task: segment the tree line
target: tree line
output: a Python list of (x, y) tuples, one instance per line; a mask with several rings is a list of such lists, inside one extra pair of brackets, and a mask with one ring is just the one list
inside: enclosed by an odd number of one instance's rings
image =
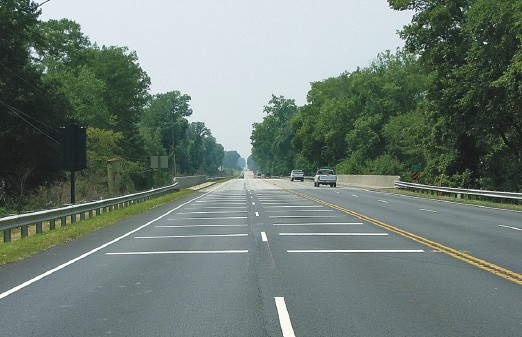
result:
[(265, 116), (262, 122), (254, 124), (251, 138), (253, 159), (262, 170), (285, 176), (294, 168), (300, 168), (310, 175), (320, 166), (335, 166), (340, 174), (395, 174), (407, 181), (411, 180), (411, 171), (420, 171), (420, 182), (430, 184), (512, 191), (522, 191), (522, 72), (522, 1), (466, 0), (388, 0), (394, 10), (414, 10), (413, 20), (400, 33), (406, 44), (402, 50), (383, 52), (368, 66), (311, 84), (306, 104), (296, 107), (295, 100), (275, 95), (264, 108)]
[[(0, 0), (0, 209), (20, 210), (34, 203), (41, 207), (41, 199), (53, 205), (67, 202), (67, 174), (59, 168), (59, 127), (73, 123), (87, 127), (87, 144), (88, 162), (87, 169), (77, 174), (77, 200), (92, 199), (107, 196), (107, 159), (118, 158), (124, 163), (123, 182), (120, 193), (131, 192), (170, 182), (173, 173), (180, 175), (203, 174), (216, 175), (226, 153), (203, 122), (190, 122), (186, 119), (191, 115), (190, 96), (175, 90), (154, 95), (149, 94), (150, 79), (139, 64), (136, 52), (117, 46), (99, 46), (82, 33), (80, 25), (68, 19), (39, 21), (40, 10), (35, 2), (27, 0)], [(151, 169), (150, 156), (168, 156), (170, 169)]]

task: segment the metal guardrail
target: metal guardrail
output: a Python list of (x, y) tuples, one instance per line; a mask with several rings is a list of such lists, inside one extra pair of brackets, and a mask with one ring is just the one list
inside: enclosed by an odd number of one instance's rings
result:
[(468, 189), (445, 187), (433, 186), (414, 183), (410, 183), (397, 181), (394, 185), (398, 188), (408, 188), (413, 189), (447, 193), (454, 194), (459, 198), (463, 195), (481, 196), (485, 197), (507, 199), (522, 200), (522, 193), (506, 192), (493, 191), (472, 189)]
[(179, 190), (177, 182), (171, 185), (146, 191), (118, 197), (83, 203), (47, 210), (43, 210), (0, 218), (0, 231), (3, 231), (3, 239), (5, 243), (11, 241), (11, 230), (17, 228), (21, 228), (21, 236), (24, 237), (28, 236), (28, 225), (36, 225), (36, 233), (42, 233), (42, 223), (49, 221), (49, 226), (51, 230), (55, 229), (56, 221), (60, 220), (60, 226), (65, 226), (69, 217), (71, 223), (75, 223), (79, 215), (80, 220), (84, 220), (87, 213), (90, 219), (94, 214), (99, 215), (103, 209), (104, 212), (117, 209), (147, 200), (151, 198), (165, 194), (175, 190)]

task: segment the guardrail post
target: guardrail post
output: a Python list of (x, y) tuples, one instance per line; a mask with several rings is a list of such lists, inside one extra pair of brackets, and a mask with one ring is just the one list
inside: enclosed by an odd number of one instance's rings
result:
[(75, 223), (76, 221), (76, 214), (73, 214), (69, 217), (71, 217), (71, 224)]
[(50, 230), (54, 230), (56, 226), (56, 221), (55, 219), (51, 219), (50, 221), (49, 228), (50, 226)]
[(62, 216), (61, 219), (60, 223), (61, 227), (65, 227), (66, 225), (66, 216)]
[(21, 226), (21, 237), (23, 238), (28, 236), (28, 225), (23, 225), (25, 226)]
[(80, 220), (85, 220), (85, 212), (81, 212), (80, 215)]
[(6, 242), (10, 242), (11, 240), (11, 229), (5, 229), (3, 232), (3, 237), (4, 243)]
[(43, 233), (42, 222), (37, 222), (36, 225), (36, 234), (41, 234)]

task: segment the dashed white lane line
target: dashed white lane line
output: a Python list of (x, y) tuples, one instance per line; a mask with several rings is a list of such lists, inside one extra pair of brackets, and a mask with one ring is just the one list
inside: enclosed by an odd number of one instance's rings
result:
[(175, 251), (148, 251), (126, 252), (109, 252), (104, 255), (152, 255), (173, 254), (235, 254), (248, 253), (248, 250), (207, 250), (209, 251), (201, 250), (177, 250), (179, 251), (173, 250)]
[(244, 237), (249, 235), (245, 234), (241, 233), (242, 234), (212, 234), (190, 235), (179, 235), (157, 236), (136, 236), (135, 239), (155, 239), (174, 238), (193, 238), (214, 237)]
[(259, 217), (259, 212), (256, 211), (255, 213), (256, 217)]
[(283, 335), (283, 337), (295, 337), (295, 335), (291, 322), (289, 315), (284, 298), (285, 297), (275, 297), (275, 302), (279, 318), (281, 328)]
[(422, 250), (287, 250), (287, 253), (423, 253), (426, 251)]
[(507, 228), (510, 229), (520, 231), (522, 231), (522, 228), (512, 227), (511, 226), (499, 225), (499, 227)]
[(421, 211), (435, 213), (437, 213), (437, 211), (428, 209), (420, 208), (422, 209), (418, 209)]
[(279, 233), (280, 236), (386, 236), (389, 234), (385, 233)]
[(384, 203), (389, 203), (387, 201), (383, 200), (376, 200), (379, 202)]
[(267, 242), (268, 241), (267, 238), (266, 232), (261, 232), (261, 237), (263, 242)]

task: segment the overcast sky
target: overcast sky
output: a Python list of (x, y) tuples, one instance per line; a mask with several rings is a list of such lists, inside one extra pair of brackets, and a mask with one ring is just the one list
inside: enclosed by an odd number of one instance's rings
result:
[[(41, 20), (68, 18), (80, 24), (84, 34), (99, 45), (125, 46), (137, 52), (140, 65), (151, 78), (150, 92), (154, 94), (177, 90), (190, 96), (193, 114), (188, 120), (204, 122), (218, 142), (228, 151), (235, 150), (245, 159), (251, 154), (250, 138), (253, 123), (263, 121), (263, 107), (268, 104), (272, 94), (295, 100), (298, 106), (304, 105), (311, 83), (368, 66), (380, 52), (404, 46), (396, 31), (410, 22), (412, 13), (392, 11), (386, 0), (135, 0), (51, 0), (42, 5)], [(34, 0), (40, 4), (44, 0)]]

